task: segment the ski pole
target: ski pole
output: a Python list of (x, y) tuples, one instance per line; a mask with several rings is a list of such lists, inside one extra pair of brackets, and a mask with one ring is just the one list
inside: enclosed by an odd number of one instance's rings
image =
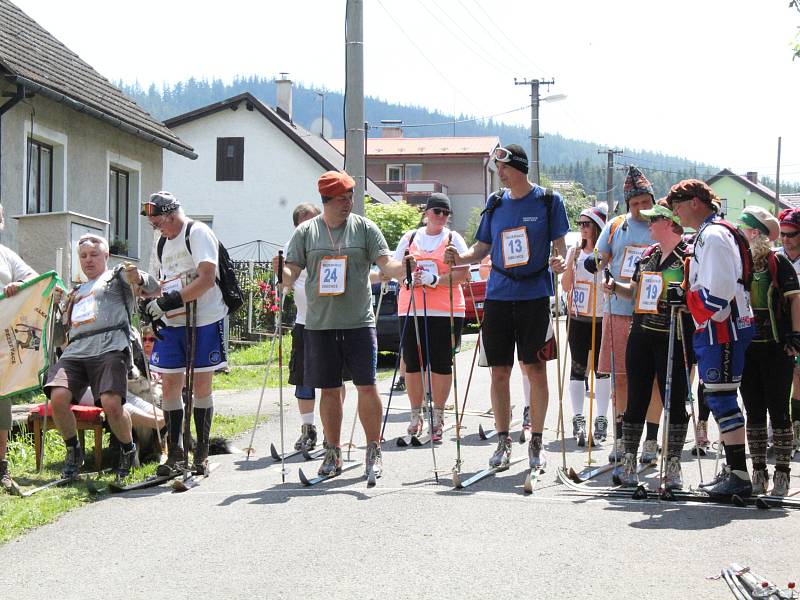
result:
[[(480, 350), (482, 321), (478, 312), (471, 284), (467, 286), (469, 292), (473, 309), (478, 326), (478, 339), (473, 354), (467, 385), (462, 403), (460, 414), (463, 421), (463, 419), (470, 388), (476, 360)], [(456, 426), (460, 429), (460, 421), (458, 421)]]
[[(560, 301), (558, 293), (559, 285), (559, 281), (558, 274), (554, 272), (553, 275), (555, 297), (554, 298), (555, 310), (554, 325), (556, 341), (556, 350), (557, 374), (560, 375), (561, 371), (561, 360), (560, 327), (559, 323), (560, 311)], [(559, 406), (559, 425), (562, 431), (561, 442), (562, 466), (566, 472), (566, 452), (564, 430), (563, 407), (563, 382), (559, 375), (558, 380)], [(558, 251), (554, 243), (551, 249), (555, 258), (559, 257)], [(533, 408), (533, 403), (531, 397), (531, 413)], [(531, 423), (531, 428), (533, 432), (533, 426)]]
[(196, 300), (192, 300), (184, 305), (186, 310), (186, 333), (188, 357), (184, 381), (186, 385), (185, 414), (183, 437), (184, 448), (186, 449), (187, 456), (183, 470), (184, 480), (188, 479), (191, 472), (188, 465), (188, 450), (191, 445), (191, 425), (193, 406), (194, 367), (196, 347)]
[(695, 444), (695, 448), (697, 448), (697, 459), (700, 481), (704, 481), (699, 447), (697, 443), (697, 425), (694, 406), (694, 401), (690, 373), (691, 368), (686, 347), (686, 339), (684, 333), (683, 321), (679, 314), (677, 323), (679, 335), (681, 339), (681, 345), (684, 359), (685, 373), (687, 383), (688, 397), (688, 401), (690, 405), (690, 412), (692, 424), (694, 430)]
[[(53, 338), (55, 327), (56, 308), (55, 303), (51, 302), (52, 305), (49, 314), (49, 320), (47, 326), (47, 333), (48, 337), (46, 341), (47, 345), (48, 368), (54, 363), (55, 353), (55, 347), (53, 342)], [(49, 410), (49, 397), (45, 393), (45, 403), (42, 436), (38, 459), (39, 467), (37, 473), (41, 475), (44, 465), (45, 447), (47, 430), (47, 426)]]
[(666, 376), (664, 398), (664, 425), (662, 435), (662, 453), (659, 470), (659, 474), (662, 491), (666, 490), (665, 478), (666, 472), (666, 458), (669, 450), (668, 446), (669, 436), (671, 403), (672, 381), (672, 374), (674, 359), (674, 340), (676, 328), (676, 306), (670, 306), (670, 322), (668, 347)]
[(384, 439), (385, 428), (387, 423), (397, 375), (403, 355), (402, 350), (411, 309), (411, 303), (409, 303), (400, 337), (399, 348), (398, 354), (392, 380), (389, 397), (386, 408), (381, 431), (381, 440)]
[[(611, 347), (610, 361), (611, 365), (611, 371), (610, 375), (612, 394), (612, 414), (614, 421), (613, 432), (614, 448), (613, 452), (615, 468), (619, 465), (619, 458), (617, 432), (618, 423), (617, 422), (617, 398), (615, 364), (614, 331), (614, 327), (613, 314), (611, 306), (611, 296), (616, 294), (610, 294), (608, 297), (609, 320)], [(611, 271), (607, 268), (605, 270), (605, 280), (607, 284), (611, 276)]]
[[(450, 265), (448, 274), (449, 282), (449, 310), (451, 341), (452, 379), (453, 383), (454, 405), (456, 425), (456, 451), (457, 455), (454, 470), (456, 472), (460, 472), (461, 462), (461, 442), (460, 427), (461, 421), (458, 408), (457, 374), (456, 363), (456, 337), (454, 315), (453, 284), (453, 265)], [(452, 233), (450, 233), (448, 246), (452, 240)]]
[(286, 472), (285, 463), (284, 432), (284, 420), (283, 383), (283, 364), (282, 341), (283, 328), (282, 319), (282, 306), (283, 292), (282, 288), (283, 272), (283, 250), (278, 250), (278, 266), (276, 291), (278, 302), (278, 310), (276, 314), (276, 323), (278, 330), (278, 384), (279, 394), (280, 428), (281, 460), (281, 467), (282, 483), (285, 483)]
[[(589, 360), (590, 377), (589, 404), (588, 448), (588, 457), (587, 464), (592, 465), (593, 429), (593, 408), (595, 401), (595, 391), (596, 367), (595, 360), (596, 338), (596, 310), (593, 309), (596, 305), (596, 297), (597, 289), (595, 276), (592, 284), (590, 301), (592, 306), (591, 333), (591, 346)], [(598, 257), (595, 256), (595, 262)]]

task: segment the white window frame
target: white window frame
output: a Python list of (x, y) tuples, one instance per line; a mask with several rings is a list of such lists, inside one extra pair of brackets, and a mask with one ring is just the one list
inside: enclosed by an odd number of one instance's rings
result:
[(105, 214), (104, 219), (109, 222), (106, 232), (106, 237), (111, 243), (112, 237), (112, 226), (109, 202), (110, 190), (109, 173), (112, 168), (128, 172), (128, 179), (129, 197), (128, 201), (129, 221), (128, 249), (127, 258), (141, 259), (140, 252), (142, 228), (145, 218), (139, 216), (141, 203), (142, 163), (113, 151), (107, 151), (105, 169)]
[[(405, 181), (405, 168), (404, 164), (386, 164), (386, 181)], [(391, 179), (390, 172), (393, 169), (399, 169), (400, 173), (400, 178), (396, 180)]]
[(408, 181), (408, 171), (409, 167), (419, 167), (420, 176), (419, 179), (415, 179), (410, 181), (423, 181), (422, 172), (423, 168), (423, 164), (419, 163), (408, 163), (404, 165), (404, 169), (403, 173), (406, 180)]
[(27, 203), (28, 193), (28, 141), (31, 137), (35, 141), (52, 147), (52, 213), (67, 211), (67, 172), (68, 136), (62, 132), (43, 126), (34, 120), (32, 133), (29, 120), (23, 127), (22, 145), (23, 167), (22, 184), (23, 214), (48, 214), (47, 212), (39, 213), (28, 213)]

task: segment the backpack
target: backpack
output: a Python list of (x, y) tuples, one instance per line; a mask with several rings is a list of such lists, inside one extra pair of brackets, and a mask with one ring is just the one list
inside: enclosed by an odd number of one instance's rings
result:
[[(238, 282), (232, 261), (227, 250), (222, 243), (218, 241), (218, 264), (219, 276), (216, 280), (216, 284), (220, 288), (223, 300), (228, 310), (228, 315), (232, 315), (244, 305), (244, 296)], [(187, 224), (185, 234), (185, 244), (190, 256), (192, 253), (190, 243), (190, 233), (194, 221), (189, 220)], [(163, 251), (167, 238), (161, 235), (157, 245), (157, 254), (159, 262), (161, 262)]]
[(737, 281), (744, 286), (746, 290), (749, 290), (752, 282), (754, 270), (754, 263), (749, 243), (742, 232), (735, 226), (726, 220), (718, 219), (710, 223), (720, 225), (726, 228), (732, 235), (739, 250), (740, 256), (742, 263), (742, 277)]

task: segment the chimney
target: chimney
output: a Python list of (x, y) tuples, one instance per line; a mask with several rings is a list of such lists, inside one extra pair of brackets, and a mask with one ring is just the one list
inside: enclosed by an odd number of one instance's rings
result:
[(283, 72), (280, 73), (281, 79), (276, 80), (276, 89), (277, 103), (276, 110), (281, 117), (290, 122), (292, 121), (292, 81), (287, 78), (288, 73)]
[(381, 138), (403, 138), (402, 120), (381, 120)]
[(750, 171), (746, 173), (746, 178), (751, 182), (754, 184), (758, 184), (758, 173), (753, 171)]

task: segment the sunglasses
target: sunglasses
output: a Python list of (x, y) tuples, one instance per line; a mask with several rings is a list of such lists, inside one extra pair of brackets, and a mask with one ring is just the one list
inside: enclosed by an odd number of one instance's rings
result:
[(650, 222), (652, 223), (660, 221), (669, 221), (673, 220), (667, 217), (663, 216), (658, 215), (660, 216), (654, 216), (650, 218)]
[(157, 340), (156, 339), (155, 337), (144, 337), (143, 340), (143, 342), (148, 343), (153, 343)]
[(449, 210), (440, 208), (432, 208), (431, 211), (432, 211), (434, 215), (439, 216), (444, 215), (448, 216), (452, 213)]
[(587, 227), (591, 226), (593, 222), (591, 221), (578, 221), (577, 224), (580, 227)]
[(791, 232), (787, 232), (781, 231), (780, 234), (781, 237), (790, 238), (794, 238), (799, 235), (800, 235), (800, 231)]
[(150, 218), (155, 220), (150, 221), (150, 226), (151, 224), (152, 229), (158, 229), (162, 227), (168, 219), (169, 217), (170, 216), (167, 215), (163, 216), (156, 221), (154, 216)]

